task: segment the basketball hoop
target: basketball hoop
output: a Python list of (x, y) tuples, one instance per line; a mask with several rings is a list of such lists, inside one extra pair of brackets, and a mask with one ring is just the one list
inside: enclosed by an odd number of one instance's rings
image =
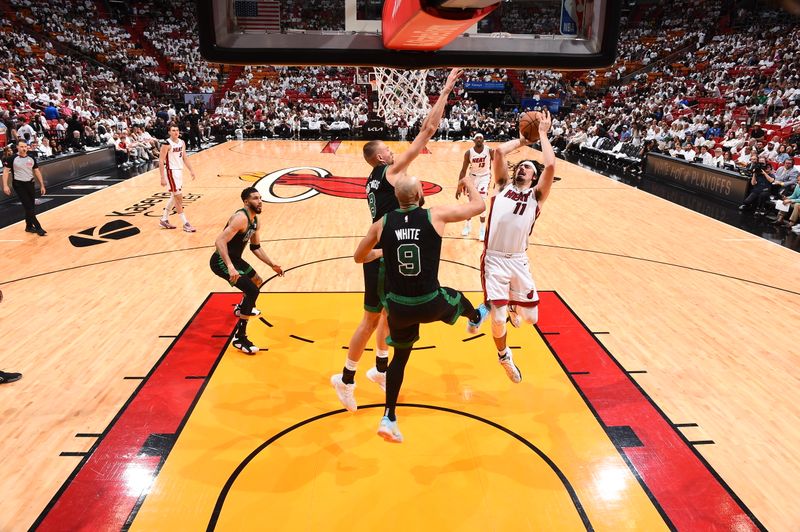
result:
[(374, 67), (376, 87), (378, 95), (378, 113), (386, 119), (396, 118), (403, 116), (409, 124), (413, 124), (417, 119), (422, 120), (428, 113), (430, 109), (429, 99), (425, 90), (426, 86), (427, 70), (403, 70), (380, 67)]

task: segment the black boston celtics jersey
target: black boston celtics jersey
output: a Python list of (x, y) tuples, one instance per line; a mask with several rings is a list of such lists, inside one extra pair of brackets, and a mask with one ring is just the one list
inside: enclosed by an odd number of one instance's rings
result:
[(245, 247), (249, 242), (251, 237), (256, 231), (258, 227), (258, 221), (255, 215), (251, 221), (247, 209), (239, 209), (248, 217), (248, 224), (245, 231), (238, 233), (227, 243), (228, 252), (230, 259), (241, 259), (242, 254)]
[(380, 242), (383, 252), (387, 282), (392, 294), (409, 297), (425, 295), (439, 290), (438, 271), (442, 240), (430, 221), (429, 210), (416, 207), (407, 211), (399, 209), (389, 212), (385, 217)]
[(366, 184), (366, 193), (373, 223), (381, 219), (384, 215), (393, 210), (399, 208), (399, 204), (395, 195), (395, 189), (386, 178), (387, 165), (381, 165), (375, 167), (368, 178)]

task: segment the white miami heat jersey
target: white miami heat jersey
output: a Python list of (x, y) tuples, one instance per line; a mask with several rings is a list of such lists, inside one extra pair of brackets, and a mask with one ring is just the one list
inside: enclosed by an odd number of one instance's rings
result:
[(490, 149), (484, 145), (484, 150), (481, 154), (475, 151), (474, 147), (469, 149), (470, 164), (469, 169), (470, 176), (477, 178), (488, 177), (490, 173), (491, 169)]
[(486, 250), (510, 254), (524, 253), (528, 246), (528, 238), (532, 232), (534, 224), (539, 213), (539, 208), (534, 189), (530, 188), (523, 191), (518, 190), (511, 182), (498, 192), (492, 199), (488, 223), (488, 229), (486, 237)]
[(172, 142), (171, 138), (167, 138), (167, 142), (169, 147), (169, 151), (166, 158), (167, 169), (172, 170), (181, 170), (184, 168), (183, 151), (185, 144), (183, 140), (179, 138), (176, 142)]

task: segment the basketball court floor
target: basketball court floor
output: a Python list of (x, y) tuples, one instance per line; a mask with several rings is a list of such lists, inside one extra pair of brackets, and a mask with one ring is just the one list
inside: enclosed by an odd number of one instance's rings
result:
[[(21, 381), (0, 387), (1, 423), (0, 530), (444, 530), (797, 530), (800, 512), (796, 504), (800, 433), (797, 325), (800, 321), (800, 264), (794, 251), (564, 161), (558, 161), (557, 180), (530, 239), (529, 255), (542, 300), (539, 325), (508, 332), (524, 381), (512, 385), (498, 364), (488, 326), (478, 335), (466, 334), (465, 323), (425, 325), (408, 367), (397, 416), (406, 442), (392, 446), (374, 434), (381, 415), (382, 392), (364, 377), (375, 352), (366, 352), (357, 374), (359, 412), (344, 412), (328, 381), (342, 367), (347, 343), (361, 315), (361, 271), (351, 255), (370, 223), (362, 186), (368, 169), (361, 156), (362, 142), (232, 142), (190, 156), (199, 178), (184, 184), (189, 219), (199, 230), (195, 234), (160, 229), (157, 222), (167, 197), (154, 170), (43, 213), (47, 237), (26, 234), (19, 223), (0, 230), (0, 339), (0, 368), (25, 373)], [(255, 183), (265, 200), (260, 233), (266, 253), (286, 270), (285, 277), (269, 277), (258, 302), (263, 317), (249, 324), (251, 338), (265, 349), (251, 357), (229, 347), (238, 295), (208, 269), (214, 240), (239, 202), (241, 189)], [(467, 143), (433, 142), (410, 169), (427, 182), (427, 206), (451, 202)], [(461, 225), (447, 227), (440, 279), (480, 302), (479, 241), (461, 237)], [(270, 270), (252, 257), (251, 263), (266, 277)]]

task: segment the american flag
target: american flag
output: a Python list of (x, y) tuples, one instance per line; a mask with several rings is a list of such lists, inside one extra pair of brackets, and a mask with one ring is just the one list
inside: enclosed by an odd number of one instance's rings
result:
[(251, 31), (280, 31), (280, 3), (275, 0), (235, 0), (234, 5), (234, 13), (237, 19), (239, 29)]

